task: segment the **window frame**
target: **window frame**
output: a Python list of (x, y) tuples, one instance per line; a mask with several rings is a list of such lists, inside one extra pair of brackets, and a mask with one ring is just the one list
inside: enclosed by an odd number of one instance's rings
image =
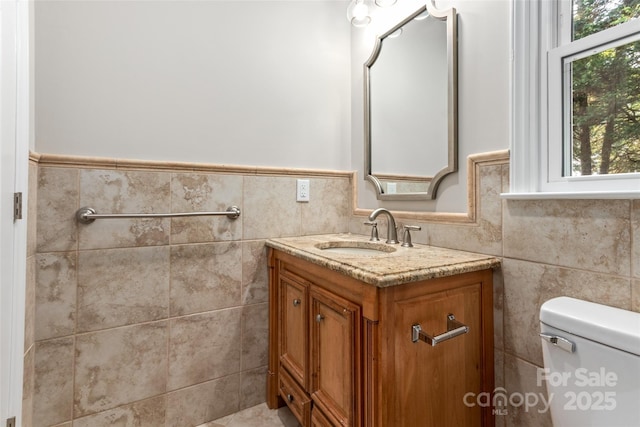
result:
[[(562, 61), (570, 52), (583, 51), (594, 45), (599, 46), (607, 42), (640, 31), (640, 20), (632, 21), (570, 43), (571, 1), (563, 0), (512, 0), (512, 48), (513, 60), (512, 67), (510, 192), (502, 195), (506, 198), (640, 198), (640, 174), (621, 174), (562, 177), (563, 164), (562, 123), (563, 119), (562, 96), (563, 78)], [(550, 67), (557, 66), (555, 74)]]

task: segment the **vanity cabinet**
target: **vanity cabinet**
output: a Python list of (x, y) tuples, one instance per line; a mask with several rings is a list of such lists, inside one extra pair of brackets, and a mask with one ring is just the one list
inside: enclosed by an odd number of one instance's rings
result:
[[(303, 426), (403, 427), (492, 426), (494, 422), (490, 407), (479, 407), (476, 398), (464, 396), (491, 392), (494, 386), (493, 377), (492, 268), (383, 287), (370, 284), (271, 247), (269, 256), (270, 288), (270, 310), (269, 365), (267, 381), (267, 405), (273, 409), (287, 404)], [(433, 336), (453, 329), (447, 318), (451, 314), (468, 328), (468, 332), (432, 346), (420, 340), (413, 342), (414, 324)]]

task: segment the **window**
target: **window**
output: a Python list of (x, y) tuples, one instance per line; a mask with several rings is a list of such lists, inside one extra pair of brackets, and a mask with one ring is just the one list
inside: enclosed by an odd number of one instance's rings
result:
[(640, 197), (640, 18), (640, 0), (514, 0), (514, 45), (512, 165), (511, 194), (534, 193), (541, 197)]

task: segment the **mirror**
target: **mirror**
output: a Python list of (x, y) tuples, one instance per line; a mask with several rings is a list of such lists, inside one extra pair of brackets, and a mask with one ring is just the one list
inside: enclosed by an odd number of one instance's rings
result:
[(428, 0), (426, 6), (422, 7), (377, 39), (373, 52), (364, 67), (365, 95), (365, 168), (366, 178), (375, 186), (378, 200), (427, 200), (436, 198), (437, 188), (445, 176), (457, 170), (457, 15), (455, 9), (437, 10)]

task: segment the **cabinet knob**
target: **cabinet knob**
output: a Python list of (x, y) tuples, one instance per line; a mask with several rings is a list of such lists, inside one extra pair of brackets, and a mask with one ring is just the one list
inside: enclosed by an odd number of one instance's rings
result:
[(289, 402), (293, 402), (294, 400), (294, 396), (290, 394), (287, 394), (287, 399)]
[(316, 318), (316, 322), (320, 323), (324, 318), (325, 317), (321, 314), (317, 314)]
[(293, 302), (293, 306), (296, 307), (300, 305), (301, 304), (301, 300), (299, 299), (294, 299)]

